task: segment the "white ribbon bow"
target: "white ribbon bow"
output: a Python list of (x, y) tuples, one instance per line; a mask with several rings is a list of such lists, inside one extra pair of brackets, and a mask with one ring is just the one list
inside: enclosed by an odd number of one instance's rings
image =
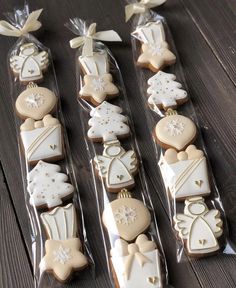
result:
[(125, 8), (126, 23), (134, 14), (138, 14), (145, 13), (148, 9), (153, 8), (157, 6), (159, 6), (166, 2), (166, 0), (142, 0), (138, 3), (135, 3), (127, 5)]
[(86, 35), (81, 36), (74, 38), (70, 41), (70, 47), (74, 49), (83, 46), (82, 55), (85, 56), (92, 56), (93, 54), (93, 39), (97, 40), (114, 42), (117, 41), (122, 41), (119, 35), (113, 30), (111, 30), (96, 32), (96, 23), (92, 23), (89, 27), (87, 32)]
[(38, 19), (43, 9), (39, 9), (30, 13), (23, 27), (21, 28), (17, 28), (12, 25), (8, 22), (3, 20), (0, 21), (0, 34), (7, 36), (19, 37), (30, 32), (38, 30), (42, 25), (41, 22), (38, 21)]

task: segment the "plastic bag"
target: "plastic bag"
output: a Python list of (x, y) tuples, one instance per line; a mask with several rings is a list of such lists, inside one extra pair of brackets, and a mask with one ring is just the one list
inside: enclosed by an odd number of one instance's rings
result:
[[(163, 287), (168, 284), (168, 271), (151, 199), (149, 193), (137, 141), (135, 134), (122, 76), (117, 63), (109, 49), (102, 43), (98, 41), (92, 41), (93, 52), (88, 57), (84, 51), (84, 46), (77, 49), (75, 60), (76, 69), (77, 89), (78, 93), (77, 98), (80, 105), (80, 117), (83, 127), (83, 132), (87, 147), (100, 222), (106, 254), (107, 264), (112, 286), (119, 287), (152, 287)], [(85, 38), (92, 26), (80, 19), (75, 18), (65, 25), (86, 42)], [(108, 31), (96, 32), (95, 29), (90, 37), (97, 39), (92, 35), (100, 35)], [(73, 39), (70, 43), (73, 48), (78, 48), (73, 45), (77, 40)]]
[[(6, 14), (10, 22), (1, 21), (0, 33), (4, 35), (18, 37), (17, 41), (8, 53), (9, 75), (12, 102), (15, 109), (16, 136), (18, 142), (25, 199), (30, 223), (32, 244), (34, 276), (35, 280), (35, 287), (58, 287), (58, 281), (63, 283), (69, 281), (73, 273), (73, 283), (80, 283), (79, 279), (91, 278), (91, 273), (94, 269), (94, 264), (86, 234), (81, 203), (77, 184), (74, 173), (72, 160), (65, 126), (60, 104), (60, 99), (52, 57), (50, 50), (29, 33), (40, 28), (41, 23), (37, 20), (43, 10), (39, 10), (29, 13), (29, 8), (26, 4), (23, 9), (15, 9), (13, 13)], [(85, 270), (76, 273), (72, 270)]]

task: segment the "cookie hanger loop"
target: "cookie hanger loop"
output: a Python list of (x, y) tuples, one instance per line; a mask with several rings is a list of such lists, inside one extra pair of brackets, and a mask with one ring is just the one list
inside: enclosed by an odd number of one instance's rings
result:
[(37, 84), (33, 82), (29, 82), (26, 87), (26, 89), (29, 89), (38, 87), (38, 85)]
[(131, 192), (126, 189), (122, 189), (118, 194), (117, 199), (126, 198), (132, 198)]
[(177, 111), (170, 108), (169, 107), (165, 113), (165, 117), (166, 116), (178, 115), (178, 112)]

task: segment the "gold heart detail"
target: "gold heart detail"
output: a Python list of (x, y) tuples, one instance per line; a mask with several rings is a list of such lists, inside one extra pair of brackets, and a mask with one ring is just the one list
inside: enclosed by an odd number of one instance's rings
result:
[(123, 175), (117, 175), (117, 177), (120, 181), (121, 179), (122, 181)]
[(157, 283), (158, 279), (158, 277), (154, 276), (152, 277), (148, 277), (147, 280), (148, 282), (154, 285)]
[(205, 245), (206, 241), (206, 239), (199, 239), (199, 243), (203, 245)]
[(196, 180), (195, 183), (197, 186), (202, 187), (200, 186), (204, 183), (203, 182), (202, 180)]
[(50, 148), (53, 150), (55, 150), (57, 146), (58, 145), (53, 144), (55, 145), (50, 145)]

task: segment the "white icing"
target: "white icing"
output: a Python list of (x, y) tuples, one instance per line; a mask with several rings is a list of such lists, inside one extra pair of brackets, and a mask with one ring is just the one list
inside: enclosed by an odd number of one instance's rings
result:
[(129, 134), (130, 130), (127, 124), (128, 120), (126, 116), (119, 114), (123, 111), (120, 107), (116, 106), (104, 101), (102, 104), (92, 110), (90, 114), (92, 118), (90, 119), (88, 123), (91, 127), (88, 131), (88, 137), (92, 139), (103, 139), (103, 141), (108, 141), (117, 139), (117, 136), (124, 136)]
[[(151, 288), (153, 287), (158, 288), (162, 288), (161, 274), (161, 270), (160, 257), (158, 250), (155, 249), (154, 251), (146, 252), (141, 252), (145, 257), (151, 261), (145, 263), (142, 267), (135, 257), (133, 260), (129, 278), (125, 277), (124, 274), (125, 263), (130, 255), (126, 256), (115, 256), (111, 257), (112, 262), (118, 281), (120, 288)], [(152, 278), (154, 283), (150, 283)]]
[(39, 93), (33, 93), (28, 96), (27, 95), (26, 102), (27, 107), (32, 108), (38, 108), (42, 105), (44, 104), (45, 98), (44, 100), (44, 95)]
[(75, 188), (69, 183), (65, 183), (68, 179), (67, 175), (63, 173), (60, 173), (60, 165), (51, 164), (41, 161), (39, 161), (37, 165), (29, 173), (27, 177), (28, 183), (27, 189), (30, 195), (30, 204), (37, 207), (47, 205), (48, 209), (62, 204), (62, 199), (72, 194)]
[(25, 152), (26, 157), (29, 162), (37, 161), (40, 160), (44, 160), (60, 156), (63, 154), (62, 139), (62, 135), (61, 126), (59, 123), (58, 125), (39, 128), (29, 131), (22, 131), (20, 133)]
[(125, 205), (124, 205), (115, 211), (114, 212), (114, 218), (117, 224), (118, 223), (126, 225), (129, 225), (135, 222), (137, 218), (136, 208), (129, 207)]
[(175, 136), (183, 134), (185, 125), (180, 119), (174, 119), (167, 121), (166, 126), (165, 124), (164, 130), (171, 136)]
[(54, 262), (58, 262), (64, 265), (65, 264), (72, 258), (71, 251), (71, 249), (69, 248), (63, 247), (61, 244), (58, 249), (59, 250), (54, 250), (53, 252), (54, 258)]
[(77, 233), (76, 221), (76, 217), (75, 210), (73, 204), (69, 204), (66, 206), (62, 207), (58, 207), (53, 210), (49, 212), (42, 213), (40, 216), (47, 233), (49, 239), (58, 240), (65, 240), (71, 238), (75, 238)]
[(149, 22), (146, 24), (142, 26), (140, 26), (131, 34), (140, 40), (142, 42), (148, 44), (159, 44), (164, 41), (165, 41), (165, 34), (163, 26), (161, 21), (156, 21), (158, 22)]
[(94, 56), (81, 56), (79, 57), (79, 61), (81, 64), (83, 68), (83, 69), (87, 75), (102, 75), (108, 73), (109, 73), (108, 56), (106, 51), (102, 51), (100, 52), (96, 52), (92, 55)]
[(92, 82), (92, 86), (95, 91), (103, 91), (105, 90), (106, 82), (101, 78), (97, 78), (99, 79), (93, 79)]
[(148, 85), (150, 85), (151, 86), (147, 89), (147, 93), (151, 96), (148, 99), (148, 103), (152, 105), (163, 105), (163, 107), (167, 107), (176, 106), (177, 104), (177, 100), (185, 99), (187, 96), (187, 92), (180, 88), (183, 86), (179, 83), (175, 81), (176, 77), (174, 74), (170, 74), (159, 71), (158, 73), (151, 77), (148, 81)]
[(133, 175), (137, 170), (137, 159), (134, 151), (130, 150), (126, 152), (121, 146), (119, 141), (113, 141), (105, 143), (104, 148), (103, 155), (99, 155), (94, 158), (96, 165), (96, 169), (98, 170), (101, 177), (105, 178), (106, 182), (106, 187), (112, 189), (120, 189), (134, 185), (134, 179)]

